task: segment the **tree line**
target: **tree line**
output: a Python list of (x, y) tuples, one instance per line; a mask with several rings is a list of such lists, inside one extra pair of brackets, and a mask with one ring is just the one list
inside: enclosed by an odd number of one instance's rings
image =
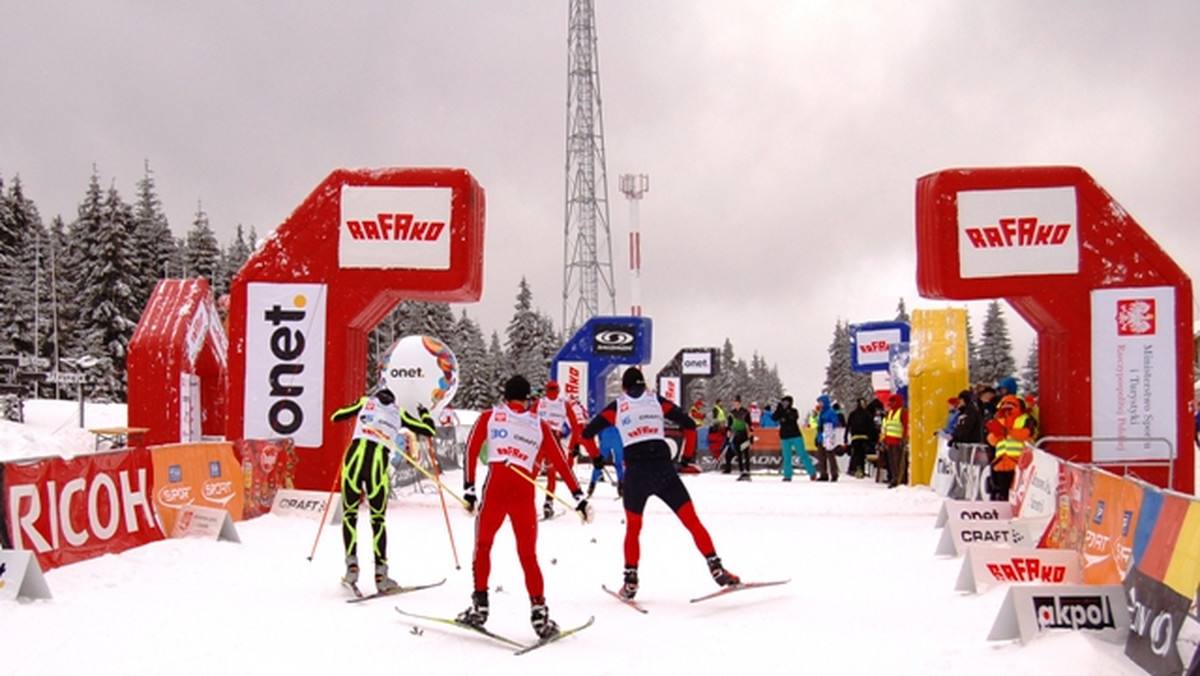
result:
[[(259, 243), (253, 225), (248, 232), (238, 223), (232, 240), (222, 247), (200, 203), (184, 237), (174, 236), (157, 191), (154, 175), (147, 162), (132, 202), (126, 201), (111, 181), (106, 189), (95, 166), (72, 220), (57, 215), (45, 224), (34, 201), (26, 195), (18, 175), (6, 184), (0, 176), (0, 355), (18, 355), (45, 360), (50, 371), (70, 370), (67, 365), (91, 358), (85, 394), (92, 401), (126, 402), (126, 371), (128, 347), (139, 318), (160, 278), (207, 278), (217, 298), (227, 293), (233, 278)], [(551, 361), (564, 340), (550, 317), (534, 307), (532, 291), (524, 278), (518, 286), (512, 317), (504, 331), (487, 334), (463, 309), (456, 315), (450, 304), (404, 301), (369, 334), (368, 364), (364, 364), (364, 387), (372, 386), (384, 353), (397, 339), (410, 334), (430, 335), (445, 341), (460, 362), (460, 385), (454, 401), (459, 408), (483, 408), (496, 402), (503, 380), (518, 372), (537, 385), (548, 379)], [(765, 401), (779, 397), (782, 389), (777, 370), (756, 353), (748, 364), (737, 357), (727, 339), (721, 353), (721, 375), (706, 386), (714, 395), (730, 399), (735, 393)], [(74, 397), (75, 392), (36, 384), (34, 396)]]

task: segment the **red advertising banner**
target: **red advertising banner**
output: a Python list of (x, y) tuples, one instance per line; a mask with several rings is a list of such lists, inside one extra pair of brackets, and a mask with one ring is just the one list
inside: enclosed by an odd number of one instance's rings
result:
[(248, 519), (269, 513), (279, 489), (294, 489), (293, 481), (297, 459), (293, 441), (286, 438), (266, 440), (239, 440), (234, 442), (234, 451), (241, 464), (244, 484), (244, 507), (243, 518)]
[(1183, 523), (1191, 501), (1176, 494), (1164, 492), (1162, 496), (1162, 504), (1148, 543), (1137, 566), (1143, 573), (1158, 581), (1165, 582), (1168, 568), (1171, 563)]
[(1055, 513), (1038, 546), (1046, 548), (1073, 549), (1081, 552), (1085, 537), (1087, 513), (1088, 469), (1063, 463), (1060, 467), (1059, 479), (1055, 494), (1056, 506)]
[(242, 469), (234, 455), (231, 442), (211, 442), (207, 443), (179, 444), (152, 447), (154, 471), (154, 502), (161, 519), (163, 532), (171, 534), (181, 507), (189, 504), (227, 510), (234, 520), (241, 520), (243, 512), (243, 484)]
[(150, 451), (136, 449), (83, 456), (71, 459), (49, 458), (28, 462), (4, 463), (4, 511), (12, 548), (33, 551), (42, 569), (46, 570), (163, 539), (159, 529), (152, 497), (154, 490)]

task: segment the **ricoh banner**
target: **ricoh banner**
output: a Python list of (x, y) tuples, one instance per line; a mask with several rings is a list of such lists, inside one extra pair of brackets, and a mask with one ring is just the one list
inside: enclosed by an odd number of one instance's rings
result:
[(296, 446), (316, 448), (323, 443), (324, 383), (326, 332), (326, 286), (322, 284), (250, 283), (247, 287), (246, 366), (244, 416), (244, 437), (252, 439), (292, 438)]
[(358, 186), (342, 186), (341, 201), (341, 221), (339, 231), (339, 266), (343, 268), (372, 268), (446, 270), (450, 268), (451, 237), (450, 232), (452, 193), (451, 188)]
[(1175, 293), (1173, 287), (1116, 288), (1096, 289), (1091, 294), (1092, 339), (1092, 437), (1122, 438), (1119, 442), (1096, 442), (1093, 446), (1093, 461), (1101, 463), (1137, 460), (1164, 460), (1170, 458), (1171, 448), (1161, 440), (1153, 442), (1139, 440), (1149, 437), (1175, 438), (1177, 409)]

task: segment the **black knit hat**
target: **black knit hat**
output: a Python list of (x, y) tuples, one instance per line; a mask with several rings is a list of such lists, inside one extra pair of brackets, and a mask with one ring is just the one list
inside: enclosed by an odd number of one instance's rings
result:
[(520, 375), (515, 375), (508, 379), (504, 386), (504, 391), (503, 395), (506, 400), (513, 401), (523, 401), (529, 398), (531, 390), (531, 386), (527, 379)]
[(622, 389), (630, 389), (639, 386), (645, 387), (645, 380), (642, 372), (638, 367), (634, 366), (626, 369), (622, 378)]

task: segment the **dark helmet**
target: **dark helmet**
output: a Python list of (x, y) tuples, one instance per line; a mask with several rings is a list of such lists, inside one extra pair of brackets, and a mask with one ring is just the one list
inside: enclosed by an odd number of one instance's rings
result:
[(392, 405), (395, 401), (395, 395), (391, 390), (385, 387), (379, 390), (375, 394), (375, 398), (385, 405), (388, 406)]
[(506, 400), (513, 401), (524, 401), (529, 398), (531, 391), (531, 386), (527, 379), (520, 375), (514, 375), (507, 380), (504, 386), (504, 390), (503, 395)]

